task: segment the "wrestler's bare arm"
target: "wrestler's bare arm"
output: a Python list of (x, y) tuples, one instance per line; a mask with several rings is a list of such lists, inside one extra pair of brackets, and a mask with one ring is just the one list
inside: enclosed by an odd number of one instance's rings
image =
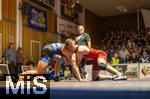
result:
[(79, 81), (83, 81), (82, 80), (79, 69), (78, 65), (76, 63), (76, 54), (74, 52), (71, 57), (72, 65), (73, 71), (75, 75)]
[(78, 50), (76, 53), (77, 59), (76, 58), (77, 61), (78, 66), (79, 65), (83, 57), (83, 55), (87, 55), (90, 51), (90, 49), (86, 46), (80, 46), (79, 45)]
[(91, 48), (91, 40), (90, 40), (86, 42), (88, 47)]
[(66, 58), (67, 63), (71, 65), (72, 61), (71, 63), (71, 54), (74, 54), (70, 52), (65, 48), (64, 47), (62, 52), (65, 56), (65, 60)]
[(78, 49), (78, 51), (76, 51), (82, 55), (87, 55), (90, 51), (90, 49), (86, 46), (82, 45), (84, 46), (79, 46)]
[(64, 54), (66, 59), (68, 63), (72, 66), (73, 72), (79, 81), (82, 81), (81, 75), (80, 74), (79, 69), (76, 63), (76, 54), (68, 51), (67, 50), (63, 50), (63, 54)]

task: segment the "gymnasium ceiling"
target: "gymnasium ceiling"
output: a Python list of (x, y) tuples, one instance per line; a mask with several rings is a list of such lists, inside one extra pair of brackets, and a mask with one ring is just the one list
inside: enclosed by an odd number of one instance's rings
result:
[[(124, 14), (130, 13), (137, 12), (137, 6), (138, 4), (140, 8), (144, 8), (149, 9), (150, 7), (150, 0), (79, 0), (79, 2), (82, 6), (86, 8), (92, 12), (102, 17), (112, 16)], [(119, 8), (120, 10), (117, 9)]]

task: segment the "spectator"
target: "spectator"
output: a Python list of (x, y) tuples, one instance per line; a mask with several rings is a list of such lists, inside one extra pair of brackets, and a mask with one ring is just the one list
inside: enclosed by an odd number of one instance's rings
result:
[(61, 80), (62, 79), (63, 81), (64, 77), (64, 71), (61, 67), (60, 70), (59, 74)]
[(3, 81), (4, 80), (4, 76), (2, 71), (0, 69), (0, 81)]
[(6, 51), (6, 58), (8, 61), (8, 66), (11, 77), (11, 78), (13, 82), (17, 82), (18, 81), (18, 77), (16, 63), (16, 55), (14, 47), (14, 43), (10, 43), (7, 50)]
[(118, 53), (114, 53), (114, 56), (112, 58), (111, 64), (119, 64), (120, 63), (119, 54)]
[(64, 77), (66, 80), (70, 80), (71, 78), (71, 72), (68, 66), (67, 66), (65, 71), (64, 72)]
[(10, 73), (11, 74), (16, 74), (16, 55), (14, 47), (14, 43), (10, 43), (7, 50), (6, 51), (6, 58), (8, 61), (8, 65)]
[(23, 71), (21, 71), (21, 67), (23, 64), (25, 56), (24, 55), (21, 47), (20, 46), (16, 52), (16, 62), (17, 70), (17, 74), (19, 74)]
[(147, 52), (143, 52), (143, 54), (140, 59), (140, 62), (145, 63), (149, 63), (150, 61), (150, 56), (148, 56)]
[(130, 63), (130, 56), (128, 55), (126, 55), (125, 59), (125, 63)]
[(8, 62), (5, 56), (2, 56), (0, 62), (0, 64), (8, 64)]
[(138, 63), (139, 62), (139, 58), (137, 56), (136, 52), (133, 52), (130, 58), (130, 62), (133, 63)]
[(30, 67), (29, 68), (30, 70), (34, 69), (36, 64), (35, 63), (32, 57), (31, 59), (27, 61), (26, 65)]
[(120, 50), (119, 49), (119, 54), (120, 58), (125, 59), (126, 55), (129, 55), (129, 51), (128, 50), (125, 46), (124, 44)]

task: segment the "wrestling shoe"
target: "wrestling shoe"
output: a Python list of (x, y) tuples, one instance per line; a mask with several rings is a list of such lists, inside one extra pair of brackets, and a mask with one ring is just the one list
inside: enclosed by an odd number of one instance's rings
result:
[(114, 81), (121, 80), (127, 80), (127, 77), (122, 75), (120, 75), (113, 78)]

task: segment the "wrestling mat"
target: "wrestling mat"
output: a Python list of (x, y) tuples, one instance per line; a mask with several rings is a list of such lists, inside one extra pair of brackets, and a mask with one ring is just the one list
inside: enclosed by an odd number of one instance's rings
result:
[(150, 99), (150, 80), (137, 80), (139, 79), (132, 80), (128, 79), (130, 80), (125, 80), (115, 81), (109, 80), (95, 81), (83, 82), (79, 82), (75, 80), (63, 80), (59, 82), (50, 81), (50, 99), (115, 99), (113, 98), (120, 99)]

